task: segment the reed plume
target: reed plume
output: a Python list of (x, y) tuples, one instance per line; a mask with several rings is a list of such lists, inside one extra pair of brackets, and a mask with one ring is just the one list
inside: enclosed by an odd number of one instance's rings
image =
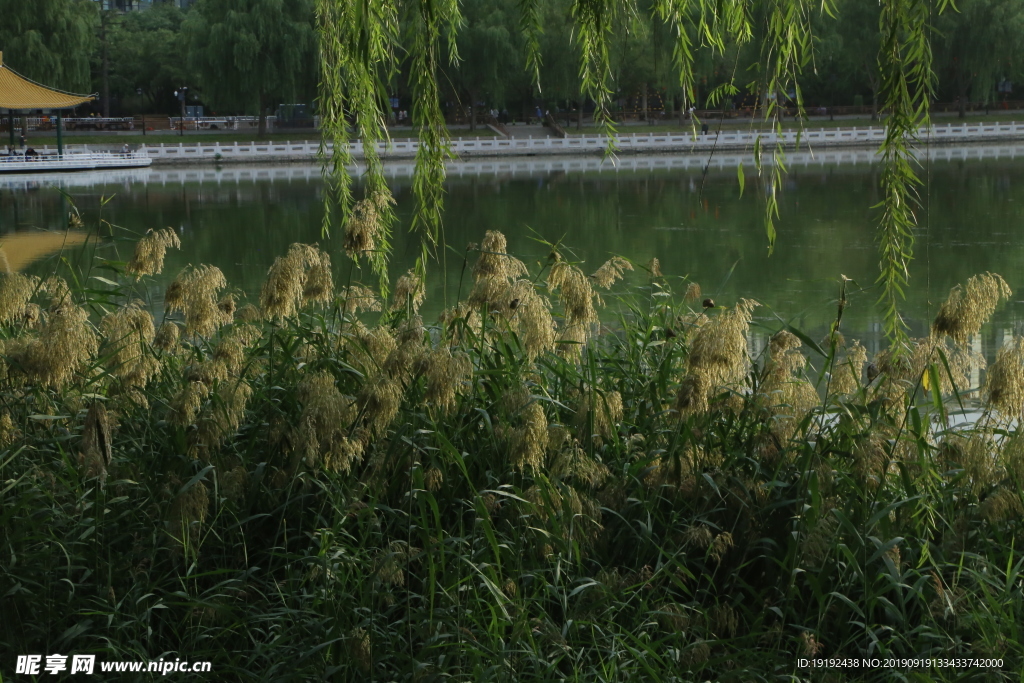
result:
[(100, 322), (100, 328), (103, 334), (106, 351), (109, 355), (111, 373), (127, 387), (144, 387), (152, 376), (159, 372), (160, 362), (149, 353), (149, 345), (154, 341), (155, 331), (152, 316), (143, 307), (143, 302), (136, 300), (123, 307), (103, 317)]
[(676, 406), (683, 415), (705, 412), (710, 406), (711, 394), (719, 387), (737, 383), (746, 375), (748, 365), (746, 337), (753, 311), (759, 304), (753, 300), (743, 299), (732, 309), (725, 311), (693, 329), (687, 360), (687, 372), (678, 391)]
[(366, 287), (359, 285), (351, 285), (345, 288), (342, 298), (342, 309), (345, 314), (350, 315), (359, 313), (361, 311), (381, 311), (381, 304), (379, 299), (374, 291)]
[(1019, 418), (1024, 416), (1024, 337), (1015, 337), (998, 350), (995, 361), (988, 370), (982, 394), (987, 404), (1009, 418)]
[(196, 267), (190, 265), (183, 269), (165, 292), (165, 307), (170, 312), (179, 312), (184, 314), (186, 335), (211, 337), (221, 325), (231, 322), (227, 320), (218, 306), (217, 294), (227, 286), (222, 270), (214, 266), (202, 265)]
[(333, 296), (330, 256), (315, 246), (293, 243), (285, 256), (276, 258), (269, 270), (261, 290), (260, 305), (265, 316), (272, 319), (282, 319), (294, 316), (304, 303), (329, 302)]
[(616, 255), (607, 261), (596, 271), (591, 276), (597, 285), (605, 289), (609, 289), (615, 282), (622, 279), (624, 271), (633, 271), (634, 269), (631, 263), (627, 260)]
[(158, 230), (149, 230), (136, 244), (133, 256), (126, 266), (125, 271), (137, 280), (146, 275), (154, 275), (162, 272), (167, 248), (179, 249), (181, 245), (178, 235), (170, 228)]
[(0, 273), (0, 323), (8, 325), (22, 320), (30, 300), (39, 286), (39, 279), (33, 276), (29, 276), (18, 273)]
[(425, 285), (421, 276), (414, 269), (410, 269), (396, 281), (390, 308), (393, 312), (407, 308), (415, 315), (425, 298)]
[(958, 285), (951, 290), (948, 298), (942, 305), (932, 326), (932, 335), (948, 335), (956, 344), (965, 344), (993, 314), (1000, 301), (1007, 300), (1012, 296), (1012, 292), (1001, 276), (990, 272), (970, 277), (965, 287)]
[(385, 228), (385, 216), (395, 201), (391, 195), (385, 192), (375, 192), (368, 197), (355, 203), (349, 215), (345, 228), (344, 249), (350, 258), (357, 259), (366, 252), (376, 250), (379, 237)]
[(52, 311), (37, 337), (20, 346), (19, 352), (14, 352), (9, 346), (8, 354), (24, 372), (31, 379), (58, 389), (68, 385), (77, 373), (85, 368), (98, 352), (98, 338), (88, 321), (88, 314), (82, 308), (69, 304)]

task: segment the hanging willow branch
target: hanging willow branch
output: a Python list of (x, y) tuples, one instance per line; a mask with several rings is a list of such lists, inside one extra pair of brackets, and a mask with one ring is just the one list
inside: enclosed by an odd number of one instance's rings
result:
[[(381, 290), (387, 291), (387, 262), (394, 216), (391, 193), (385, 178), (377, 144), (387, 140), (385, 103), (387, 99), (386, 83), (397, 67), (394, 52), (398, 34), (397, 6), (389, 0), (317, 0), (317, 19), (321, 48), (321, 80), (319, 105), (321, 113), (323, 134), (320, 151), (326, 177), (325, 210), (322, 231), (326, 237), (334, 223), (348, 218), (352, 203), (351, 178), (346, 167), (352, 162), (348, 124), (350, 116), (354, 118), (366, 166), (366, 198), (375, 204), (376, 236), (374, 248), (363, 253), (380, 281)], [(328, 158), (327, 141), (332, 145)]]
[[(382, 208), (383, 237), (366, 256), (385, 289), (389, 234), (394, 217), (377, 145), (387, 139), (385, 124), (387, 85), (398, 66), (394, 55), (399, 49), (399, 15), (406, 28), (402, 40), (409, 58), (409, 77), (414, 99), (412, 114), (420, 136), (413, 186), (416, 203), (412, 227), (421, 233), (423, 247), (416, 274), (424, 276), (428, 256), (441, 240), (446, 161), (452, 157), (449, 135), (442, 114), (438, 79), (443, 40), (447, 41), (449, 62), (457, 63), (456, 39), (462, 20), (457, 0), (317, 0), (317, 19), (321, 42), (322, 75), (319, 104), (325, 141), (321, 148), (328, 190), (325, 200), (324, 232), (348, 216), (353, 203), (352, 181), (345, 167), (351, 165), (349, 119), (353, 116), (366, 161), (366, 195)], [(881, 147), (883, 199), (879, 226), (881, 299), (887, 336), (895, 343), (906, 340), (906, 329), (898, 311), (908, 280), (907, 265), (912, 256), (918, 181), (912, 147), (918, 126), (928, 121), (928, 102), (935, 84), (929, 39), (931, 0), (882, 0), (880, 61), (882, 102), (889, 115), (885, 140)], [(833, 0), (760, 0), (650, 0), (650, 13), (674, 32), (673, 60), (687, 105), (695, 99), (694, 52), (701, 48), (723, 53), (728, 45), (739, 47), (761, 34), (760, 77), (754, 87), (762, 94), (772, 94), (765, 111), (781, 138), (781, 97), (793, 89), (798, 113), (804, 113), (799, 77), (812, 56), (812, 13), (834, 13)], [(609, 46), (619, 18), (636, 14), (635, 0), (573, 0), (574, 39), (579, 47), (581, 93), (595, 103), (595, 119), (607, 133), (612, 152), (615, 129), (609, 108), (615, 88)], [(525, 37), (526, 68), (540, 90), (541, 0), (517, 0), (521, 13), (520, 26)], [(774, 246), (779, 207), (775, 193), (785, 171), (785, 155), (780, 141), (776, 146), (764, 213), (769, 249)], [(738, 92), (734, 77), (710, 93), (713, 101)], [(759, 173), (761, 149), (758, 143), (754, 150)], [(940, 10), (950, 0), (936, 0)]]
[(918, 188), (921, 184), (915, 168), (917, 163), (912, 149), (920, 126), (929, 126), (929, 105), (935, 85), (929, 31), (930, 8), (928, 0), (882, 0), (880, 27), (882, 36), (879, 56), (882, 102), (888, 114), (885, 139), (880, 150), (883, 161), (881, 182), (884, 198), (878, 206), (882, 211), (879, 227), (880, 273), (877, 281), (882, 289), (879, 301), (883, 308), (885, 332), (896, 353), (901, 353), (907, 343), (907, 328), (898, 310), (909, 281), (908, 264), (912, 257), (916, 218), (914, 210), (919, 203)]

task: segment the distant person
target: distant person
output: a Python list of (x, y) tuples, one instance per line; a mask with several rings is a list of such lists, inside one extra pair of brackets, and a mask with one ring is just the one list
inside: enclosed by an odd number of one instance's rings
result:
[(702, 124), (701, 131), (702, 135), (707, 135), (709, 131), (709, 126), (707, 123), (703, 123), (705, 124)]
[(27, 141), (26, 137), (23, 132), (20, 136), (20, 147), (23, 151), (26, 147)]
[(126, 142), (121, 149), (121, 153), (124, 155), (128, 155), (131, 151), (129, 146)]
[(27, 157), (38, 157), (39, 155), (37, 151), (32, 148), (28, 148), (25, 153), (26, 158)]

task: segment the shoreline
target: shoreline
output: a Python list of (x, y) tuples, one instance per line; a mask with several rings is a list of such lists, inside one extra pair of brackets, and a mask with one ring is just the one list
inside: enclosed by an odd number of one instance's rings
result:
[[(713, 153), (681, 154), (651, 152), (624, 154), (612, 160), (595, 154), (578, 154), (464, 158), (445, 162), (446, 174), (449, 179), (478, 176), (501, 177), (528, 177), (551, 173), (586, 173), (613, 174), (646, 171), (678, 171), (689, 173), (727, 174), (734, 177), (740, 165), (753, 171), (750, 152), (720, 150)], [(159, 184), (232, 183), (259, 181), (311, 181), (321, 179), (321, 166), (317, 160), (229, 160), (216, 164), (209, 160), (204, 162), (155, 164), (146, 168), (69, 173), (25, 174), (0, 175), (0, 189), (25, 189), (38, 186), (85, 187), (142, 182)], [(794, 172), (823, 168), (855, 170), (878, 162), (877, 150), (845, 147), (786, 153), (786, 167)], [(1002, 144), (936, 145), (918, 157), (935, 162), (978, 162), (1015, 161), (1024, 159), (1024, 140)], [(388, 159), (384, 165), (385, 178), (404, 181), (413, 177), (416, 162), (408, 159)], [(347, 167), (350, 174), (357, 177), (366, 172), (365, 164), (356, 162)], [(767, 153), (761, 162), (767, 167), (774, 163), (772, 156)]]
[[(681, 135), (665, 133), (620, 134), (615, 137), (615, 153), (619, 156), (657, 154), (706, 155), (721, 152), (752, 154), (756, 146), (760, 144), (763, 158), (768, 159), (779, 145), (787, 153), (813, 153), (820, 149), (875, 150), (884, 138), (885, 127), (852, 127), (797, 131), (773, 132), (710, 131), (707, 135)], [(140, 145), (137, 150), (147, 153), (155, 166), (172, 165), (207, 165), (213, 163), (290, 163), (317, 162), (320, 145), (318, 141), (254, 141), (247, 143), (162, 143), (158, 146)], [(572, 135), (562, 138), (548, 136), (542, 137), (510, 138), (452, 137), (452, 150), (458, 159), (500, 159), (545, 156), (606, 156), (609, 140), (603, 135)], [(947, 124), (934, 126), (919, 133), (919, 146), (947, 146), (1024, 142), (1024, 123), (1007, 123)], [(419, 148), (419, 140), (411, 138), (396, 139), (378, 145), (378, 153), (385, 162), (414, 159)], [(356, 163), (365, 158), (362, 142), (354, 142), (349, 145), (352, 158)], [(71, 152), (95, 151), (96, 145), (71, 145), (65, 147)]]

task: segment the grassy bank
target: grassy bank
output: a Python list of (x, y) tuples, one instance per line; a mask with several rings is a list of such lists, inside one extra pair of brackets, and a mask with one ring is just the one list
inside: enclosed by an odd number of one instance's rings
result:
[[(781, 329), (763, 354), (750, 359), (745, 338), (755, 301), (705, 303), (695, 282), (676, 293), (655, 260), (646, 265), (648, 286), (618, 292), (618, 276), (635, 265), (615, 258), (596, 269), (567, 261), (556, 245), (540, 272), (528, 272), (493, 231), (466, 250), (462, 301), (429, 326), (416, 315), (424, 291), (414, 272), (398, 280), (388, 301), (348, 279), (333, 283), (329, 255), (297, 244), (271, 268), (258, 305), (241, 305), (213, 266), (186, 267), (166, 292), (167, 312), (153, 321), (146, 283), (178, 241), (172, 232), (149, 233), (128, 262), (87, 255), (45, 279), (0, 275), (2, 351), (0, 649), (9, 653), (96, 653), (99, 660), (210, 659), (215, 680), (705, 680), (844, 679), (796, 666), (798, 657), (998, 658), (999, 668), (925, 666), (905, 674), (916, 680), (1017, 679), (1024, 653), (1024, 555), (1019, 547), (1024, 509), (1024, 439), (1014, 423), (1024, 407), (1024, 339), (1005, 347), (971, 397), (969, 339), (1010, 292), (998, 276), (979, 276), (952, 293), (927, 340), (869, 361), (859, 343), (842, 339), (842, 288), (834, 333), (821, 342)], [(364, 204), (345, 242), (354, 256), (375, 248), (374, 206)], [(600, 292), (623, 306), (618, 322), (599, 324)], [(978, 411), (972, 427), (952, 428), (949, 414), (965, 403)], [(891, 680), (892, 668), (857, 671), (864, 680)]]

